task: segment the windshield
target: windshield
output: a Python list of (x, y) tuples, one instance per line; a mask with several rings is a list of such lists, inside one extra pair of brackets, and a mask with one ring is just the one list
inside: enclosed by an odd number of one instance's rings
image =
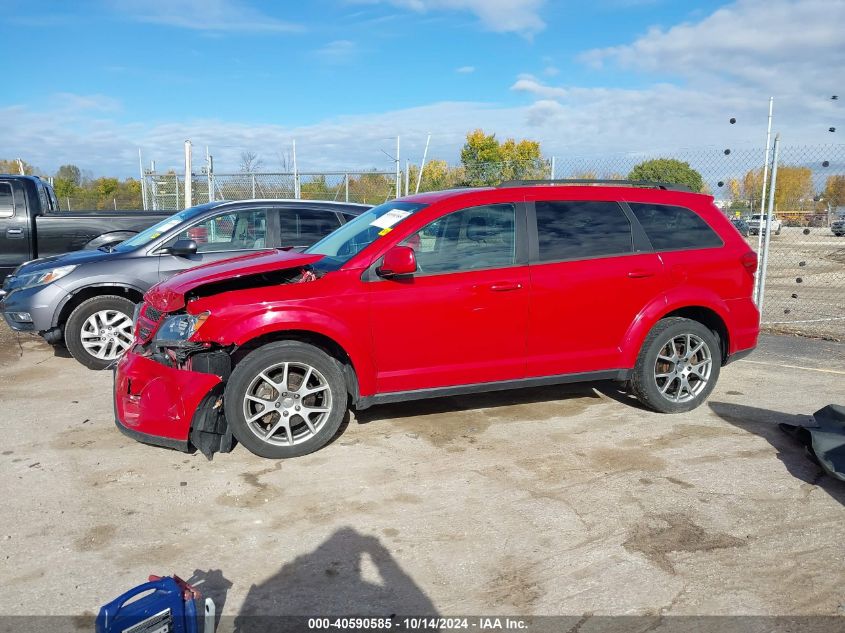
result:
[(320, 254), (326, 256), (314, 266), (325, 271), (336, 270), (362, 250), (380, 237), (386, 235), (405, 219), (427, 205), (392, 201), (373, 208), (346, 224), (305, 250), (309, 254)]
[(188, 220), (204, 210), (203, 208), (192, 207), (168, 217), (139, 233), (117, 245), (113, 250), (121, 252), (129, 251), (148, 244), (162, 235), (174, 227)]

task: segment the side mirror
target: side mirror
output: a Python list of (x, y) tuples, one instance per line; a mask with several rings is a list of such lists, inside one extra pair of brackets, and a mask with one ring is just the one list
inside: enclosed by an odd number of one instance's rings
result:
[(411, 247), (405, 246), (395, 246), (384, 255), (381, 266), (376, 269), (376, 273), (381, 277), (386, 278), (391, 278), (400, 276), (411, 275), (417, 271), (417, 265), (414, 251)]
[(170, 255), (186, 257), (196, 254), (198, 249), (196, 241), (191, 239), (178, 239), (169, 249)]

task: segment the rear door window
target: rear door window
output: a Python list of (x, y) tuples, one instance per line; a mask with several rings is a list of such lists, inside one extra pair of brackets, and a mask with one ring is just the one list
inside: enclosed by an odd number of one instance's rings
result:
[(289, 208), (279, 208), (280, 238), (282, 246), (310, 246), (335, 230), (340, 224), (335, 213), (311, 209)]
[(595, 258), (629, 254), (633, 252), (633, 244), (631, 224), (622, 208), (616, 202), (588, 201), (536, 201), (535, 206), (538, 236), (539, 262), (549, 262)]
[(266, 208), (231, 211), (211, 217), (186, 229), (166, 244), (170, 246), (178, 240), (194, 240), (197, 244), (199, 253), (242, 250), (255, 250), (265, 248), (267, 236), (266, 215)]
[(723, 242), (716, 232), (698, 215), (693, 211), (685, 207), (669, 205), (634, 203), (628, 204), (645, 231), (653, 247), (657, 251), (712, 248), (722, 246)]

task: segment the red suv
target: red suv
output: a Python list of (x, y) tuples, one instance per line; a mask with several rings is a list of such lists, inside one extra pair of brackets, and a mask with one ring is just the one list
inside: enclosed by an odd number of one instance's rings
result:
[(723, 364), (747, 354), (757, 345), (759, 314), (751, 298), (757, 259), (746, 243), (708, 196), (642, 183), (585, 186), (523, 182), (494, 188), (450, 190), (407, 197), (370, 209), (302, 253), (266, 252), (206, 265), (177, 275), (149, 290), (136, 320), (134, 345), (117, 366), (115, 385), (117, 425), (140, 441), (208, 454), (230, 451), (235, 439), (257, 455), (273, 458), (300, 456), (324, 446), (337, 431), (348, 408), (447, 395), (579, 381), (622, 380), (643, 404), (656, 411), (674, 413), (692, 410), (710, 395)]

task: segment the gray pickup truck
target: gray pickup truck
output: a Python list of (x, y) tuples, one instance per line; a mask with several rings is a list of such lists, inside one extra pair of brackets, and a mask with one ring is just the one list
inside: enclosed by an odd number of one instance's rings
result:
[(0, 283), (19, 265), (29, 260), (57, 255), (76, 250), (95, 250), (100, 247), (110, 247), (136, 234), (164, 218), (173, 212), (125, 211), (96, 211), (66, 212), (60, 211), (55, 193), (48, 183), (35, 176), (0, 175)]

